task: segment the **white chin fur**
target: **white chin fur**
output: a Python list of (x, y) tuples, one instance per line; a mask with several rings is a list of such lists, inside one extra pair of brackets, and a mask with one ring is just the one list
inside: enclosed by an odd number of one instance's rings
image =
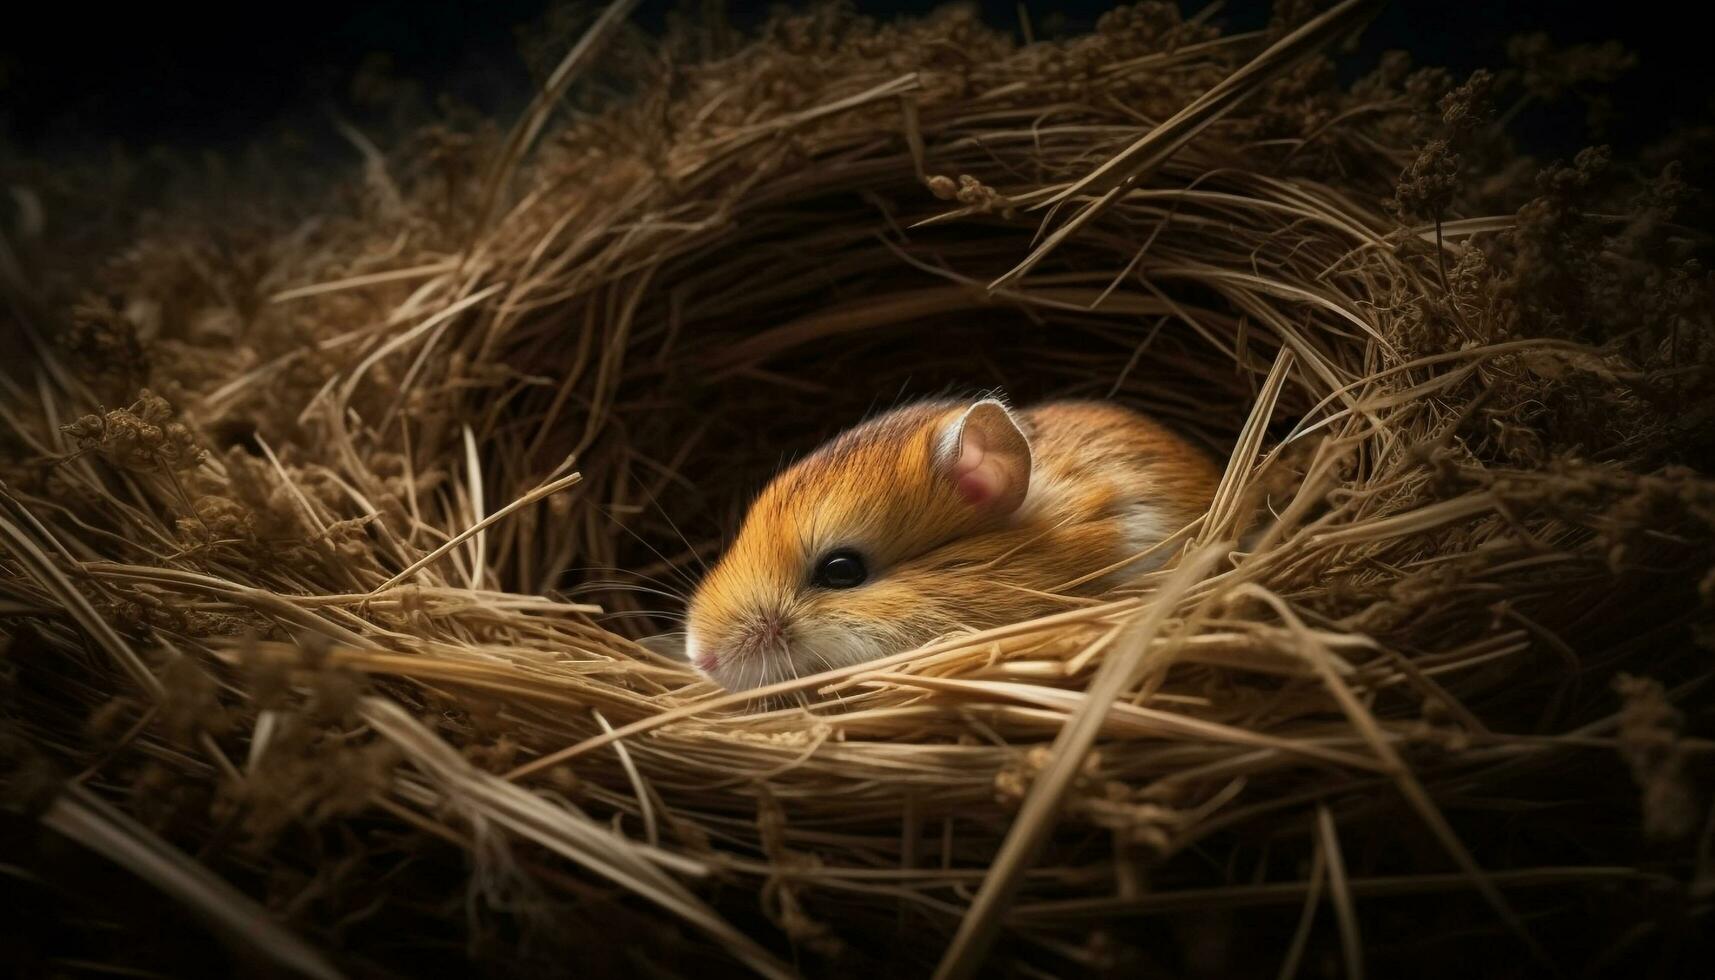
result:
[[(892, 652), (874, 638), (848, 630), (831, 628), (817, 631), (794, 644), (791, 659), (777, 655), (771, 656), (764, 661), (719, 664), (711, 671), (698, 670), (730, 691), (744, 691), (781, 682), (807, 678), (820, 673), (881, 658)], [(687, 635), (686, 649), (693, 665), (697, 666), (695, 636)]]
[(684, 640), (684, 654), (687, 662), (700, 673), (709, 676), (708, 672), (702, 669), (700, 659), (701, 645), (694, 631), (687, 628)]

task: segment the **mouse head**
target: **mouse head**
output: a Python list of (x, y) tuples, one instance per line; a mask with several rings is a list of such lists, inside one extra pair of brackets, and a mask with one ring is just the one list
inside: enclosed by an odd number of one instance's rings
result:
[(980, 588), (985, 549), (971, 544), (1003, 527), (1025, 500), (1031, 479), (1031, 446), (1019, 419), (998, 399), (969, 402), (932, 401), (897, 409), (850, 430), (777, 476), (753, 503), (734, 542), (698, 588), (689, 607), (686, 654), (695, 666), (731, 690), (743, 690), (883, 657), (911, 648), (959, 625), (960, 582)]

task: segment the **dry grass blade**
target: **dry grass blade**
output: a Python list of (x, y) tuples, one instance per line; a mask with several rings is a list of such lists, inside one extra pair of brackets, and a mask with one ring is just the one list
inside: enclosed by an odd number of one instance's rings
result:
[(1330, 885), (1330, 893), (1339, 927), (1345, 963), (1345, 975), (1352, 980), (1363, 980), (1363, 945), (1333, 818), (1326, 806), (1318, 806), (1316, 819), (1320, 853), (1324, 860)]
[(1258, 456), (1292, 363), (1291, 347), (1282, 346), (1237, 440), (1220, 484), (1211, 503), (1208, 516), (1199, 531), (1200, 540), (1233, 536), (1232, 523), (1242, 517), (1241, 506), (1242, 479), (1253, 472), (1252, 467)]
[[(54, 561), (25, 530), (6, 516), (0, 514), (0, 536), (14, 560), (22, 563), (26, 572), (51, 600), (70, 613), (85, 631), (129, 676), (135, 685), (151, 696), (159, 696), (162, 691), (160, 683), (133, 650), (95, 609), (84, 595), (72, 585)], [(13, 498), (4, 484), (0, 482), (0, 501), (26, 516), (39, 534), (47, 534)]]
[(482, 184), (483, 196), (476, 212), (475, 230), (478, 236), (486, 230), (501, 197), (510, 185), (515, 170), (538, 136), (568, 89), (606, 41), (620, 29), (640, 0), (612, 0), (576, 44), (568, 51), (545, 81), (525, 114), (514, 125)]
[(376, 595), (394, 587), (480, 534), (488, 527), (504, 519), (509, 515), (563, 490), (569, 489), (581, 481), (581, 474), (574, 473), (536, 487), (493, 513), (483, 517), (374, 589), (371, 594)]
[[(1324, 683), (1350, 719), (1391, 773), (1403, 795), (1429, 826), (1452, 857), (1470, 877), (1474, 886), (1537, 960), (1546, 966), (1554, 962), (1531, 934), (1528, 928), (1479, 866), (1451, 828), (1444, 814), (1381, 730), (1373, 715), (1355, 696), (1346, 681), (1340, 678), (1326, 665), (1330, 659), (1322, 646), (1304, 632), (1304, 623), (1276, 597), (1250, 586), (1240, 586), (1241, 591), (1260, 599), (1272, 607), (1302, 640), (1301, 651), (1322, 673)], [(1331, 881), (1337, 873), (1336, 853), (1328, 856)], [(1342, 887), (1335, 883), (1336, 895)]]
[(1372, 16), (1380, 4), (1375, 0), (1345, 0), (1341, 3), (1294, 30), (1184, 108), (1081, 179), (1036, 206), (1049, 207), (1096, 195), (1018, 264), (991, 284), (991, 290), (1015, 281), (1037, 266), (1050, 252), (1114, 203), (1138, 179), (1174, 155), (1206, 128), (1235, 109), (1271, 79), (1291, 69), (1304, 58), (1349, 33)]
[(178, 902), (182, 902), (238, 948), (255, 951), (297, 975), (324, 980), (336, 980), (342, 975), (324, 956), (278, 925), (270, 914), (250, 898), (208, 871), (201, 863), (168, 845), (146, 828), (82, 788), (73, 786), (61, 793), (40, 817), (43, 824), (135, 873)]
[(1211, 545), (1192, 554), (1176, 570), (1147, 608), (1123, 631), (1091, 683), (1084, 706), (1068, 719), (1052, 746), (1050, 762), (1036, 778), (967, 913), (935, 972), (943, 980), (971, 976), (981, 967), (1026, 868), (1034, 861), (1058, 814), (1063, 798), (1097, 736), (1106, 713), (1098, 708), (1112, 702), (1138, 678), (1143, 653), (1162, 626), (1173, 603), (1201, 579), (1216, 562), (1219, 549)]
[(720, 918), (679, 883), (656, 868), (657, 862), (682, 873), (699, 870), (694, 864), (663, 851), (630, 843), (593, 824), (586, 816), (555, 807), (521, 788), (474, 769), (393, 702), (371, 699), (365, 706), (366, 719), (383, 735), (408, 752), (410, 758), (436, 780), (454, 805), (470, 808), (522, 836), (562, 854), (594, 872), (614, 880), (711, 934), (760, 975), (771, 977), (790, 977), (793, 971)]
[(1295, 980), (1314, 922), (1324, 878), (1327, 872), (1327, 858), (1325, 849), (1318, 847), (1308, 877), (1308, 887), (1305, 894), (1303, 912), (1278, 974), (1278, 980)]
[[(657, 820), (651, 794), (623, 741), (616, 740), (613, 744), (637, 797), (645, 828), (645, 838), (651, 846), (659, 846), (659, 837)], [(592, 714), (605, 732), (612, 734), (612, 727), (598, 711), (592, 709)]]

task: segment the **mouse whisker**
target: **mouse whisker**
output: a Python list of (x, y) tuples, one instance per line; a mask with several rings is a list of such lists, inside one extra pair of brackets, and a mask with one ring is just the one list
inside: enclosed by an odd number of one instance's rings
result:
[[(664, 595), (668, 595), (680, 601), (684, 601), (686, 596), (671, 583), (664, 582), (651, 576), (629, 573), (624, 574), (630, 574), (648, 585), (639, 585), (619, 579), (591, 579), (580, 582), (564, 591), (571, 594), (599, 588), (617, 588), (621, 587), (642, 588), (651, 586), (656, 588)], [(623, 572), (623, 570), (605, 569), (603, 571)]]
[(705, 575), (709, 572), (709, 566), (699, 550), (683, 533), (654, 495), (639, 479), (639, 486), (663, 519), (686, 547), (687, 551), (696, 561)]

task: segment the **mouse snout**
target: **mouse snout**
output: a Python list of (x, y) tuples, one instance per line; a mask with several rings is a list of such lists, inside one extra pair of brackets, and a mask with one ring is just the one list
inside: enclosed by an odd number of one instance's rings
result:
[(775, 611), (761, 611), (745, 620), (733, 642), (734, 649), (745, 653), (766, 654), (779, 648), (786, 633), (782, 617)]
[(776, 611), (759, 611), (735, 624), (722, 635), (709, 638), (707, 642), (693, 642), (688, 645), (689, 659), (700, 669), (709, 673), (723, 664), (737, 660), (768, 656), (780, 650), (785, 644), (787, 626), (782, 616)]
[(763, 615), (758, 621), (754, 631), (760, 644), (771, 646), (779, 642), (783, 635), (783, 629), (780, 617), (775, 614), (769, 613)]

